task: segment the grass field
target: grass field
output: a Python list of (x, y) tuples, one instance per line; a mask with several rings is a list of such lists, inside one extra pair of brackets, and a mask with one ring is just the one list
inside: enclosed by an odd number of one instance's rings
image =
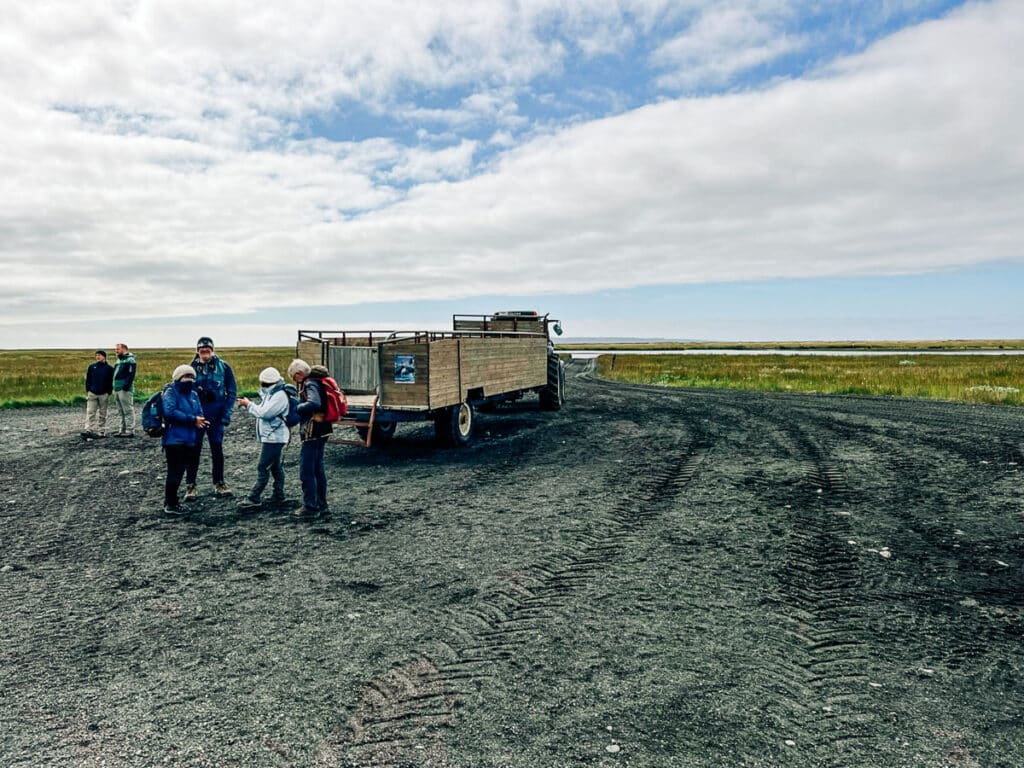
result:
[[(599, 373), (609, 379), (659, 385), (916, 397), (983, 403), (1024, 404), (1024, 355), (988, 356), (956, 355), (871, 356), (741, 355), (650, 355), (606, 354), (598, 358)], [(0, 350), (0, 408), (84, 402), (84, 372), (93, 359), (92, 350)], [(240, 393), (253, 393), (258, 388), (257, 373), (271, 364), (283, 373), (294, 355), (292, 347), (226, 348), (217, 351), (234, 369)], [(167, 382), (175, 366), (192, 361), (192, 349), (134, 349), (138, 365), (135, 399), (142, 400)]]
[(608, 354), (597, 358), (600, 376), (625, 382), (673, 386), (910, 397), (981, 403), (1024, 404), (1024, 355), (993, 356), (989, 355), (837, 356), (782, 355), (646, 355)]
[[(84, 380), (86, 369), (94, 360), (94, 350), (0, 350), (0, 408), (53, 404), (73, 404), (85, 401)], [(254, 393), (258, 388), (258, 372), (268, 366), (278, 367), (283, 376), (295, 353), (292, 347), (226, 348), (217, 350), (217, 354), (231, 365), (237, 380), (239, 393)], [(136, 400), (143, 400), (171, 379), (171, 373), (177, 365), (190, 363), (194, 356), (194, 348), (178, 349), (133, 349), (138, 365), (135, 387)], [(115, 363), (116, 357), (112, 348), (108, 353), (108, 362)]]

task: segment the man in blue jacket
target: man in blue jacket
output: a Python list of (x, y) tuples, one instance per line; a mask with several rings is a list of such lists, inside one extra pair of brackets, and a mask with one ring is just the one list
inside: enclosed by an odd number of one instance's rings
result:
[(105, 437), (106, 431), (108, 399), (113, 390), (114, 369), (107, 361), (106, 352), (102, 350), (95, 350), (95, 362), (88, 367), (85, 379), (85, 385), (87, 400), (87, 406), (85, 428), (81, 434), (83, 438), (92, 439)]
[(199, 437), (192, 465), (188, 469), (185, 499), (190, 501), (197, 498), (196, 482), (203, 443), (203, 432), (209, 440), (212, 465), (212, 478), (216, 495), (222, 497), (233, 495), (224, 480), (224, 463), (223, 442), (225, 427), (229, 426), (236, 401), (236, 381), (231, 367), (216, 355), (212, 339), (205, 336), (197, 340), (197, 353), (191, 365), (195, 372), (195, 390), (199, 397), (207, 425)]

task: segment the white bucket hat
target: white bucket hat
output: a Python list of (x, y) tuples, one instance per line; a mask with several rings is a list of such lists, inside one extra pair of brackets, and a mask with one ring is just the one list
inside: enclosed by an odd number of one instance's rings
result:
[(272, 385), (277, 383), (283, 379), (279, 371), (273, 367), (267, 367), (260, 372), (259, 377), (260, 384)]
[(176, 382), (187, 376), (195, 377), (195, 371), (191, 365), (183, 364), (175, 368), (172, 375), (172, 379)]

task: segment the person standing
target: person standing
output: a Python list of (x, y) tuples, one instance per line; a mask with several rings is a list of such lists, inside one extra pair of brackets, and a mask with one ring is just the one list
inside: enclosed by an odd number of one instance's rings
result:
[(116, 344), (117, 361), (114, 366), (113, 381), (113, 391), (121, 418), (121, 426), (120, 431), (116, 433), (116, 437), (132, 437), (134, 433), (135, 414), (134, 403), (134, 384), (136, 373), (136, 361), (126, 344), (120, 343)]
[(257, 438), (262, 447), (257, 467), (257, 481), (248, 495), (238, 505), (240, 511), (254, 510), (262, 506), (261, 495), (273, 475), (273, 491), (270, 503), (280, 505), (286, 502), (284, 492), (285, 476), (283, 466), (283, 451), (290, 439), (290, 430), (285, 421), (289, 408), (288, 394), (284, 389), (285, 384), (279, 371), (273, 367), (269, 367), (260, 372), (260, 402), (254, 402), (244, 396), (238, 399), (238, 405), (246, 409), (256, 420)]
[(299, 387), (299, 404), (297, 409), (300, 419), (301, 446), (300, 451), (300, 477), (303, 493), (303, 505), (292, 512), (295, 517), (313, 516), (319, 517), (328, 511), (326, 474), (324, 467), (324, 455), (327, 438), (333, 431), (332, 425), (322, 419), (326, 409), (322, 378), (328, 373), (326, 368), (319, 366), (311, 367), (302, 359), (296, 359), (288, 366), (287, 373)]
[(85, 379), (85, 384), (87, 403), (85, 426), (84, 430), (81, 434), (83, 438), (90, 439), (106, 437), (107, 409), (110, 395), (113, 390), (114, 368), (107, 361), (106, 351), (102, 350), (95, 350), (95, 362), (88, 367)]
[(167, 474), (165, 484), (163, 513), (169, 516), (181, 516), (184, 512), (178, 500), (178, 492), (183, 476), (193, 461), (193, 457), (201, 440), (201, 432), (207, 425), (198, 395), (194, 388), (195, 372), (191, 365), (179, 365), (173, 371), (172, 384), (164, 387), (161, 398), (166, 428), (161, 439), (167, 464)]
[[(195, 388), (202, 404), (207, 426), (204, 432), (209, 442), (212, 467), (212, 478), (216, 495), (220, 497), (231, 497), (232, 493), (225, 482), (223, 442), (225, 428), (229, 425), (236, 401), (236, 382), (232, 368), (215, 354), (213, 340), (205, 336), (197, 340), (197, 353), (191, 365), (195, 372)], [(196, 484), (203, 443), (203, 433), (200, 433), (193, 465), (188, 468), (185, 500), (197, 499)]]

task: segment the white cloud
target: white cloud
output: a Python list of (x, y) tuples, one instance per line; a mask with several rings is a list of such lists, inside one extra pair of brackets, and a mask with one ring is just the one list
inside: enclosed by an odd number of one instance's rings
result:
[(805, 44), (800, 38), (785, 33), (785, 23), (794, 11), (788, 4), (773, 2), (747, 2), (719, 3), (704, 9), (692, 24), (676, 37), (662, 44), (651, 56), (656, 64), (672, 68), (670, 73), (660, 76), (659, 83), (664, 87), (685, 90), (700, 85), (706, 86), (724, 84), (737, 74), (772, 61), (781, 56), (799, 49)]
[[(0, 66), (0, 255), (4, 276), (0, 347), (25, 324), (243, 311), (271, 307), (486, 294), (586, 290), (644, 284), (798, 276), (903, 273), (1021, 257), (1024, 159), (1016, 129), (1024, 118), (1024, 69), (1015, 53), (1024, 38), (1024, 10), (1015, 2), (970, 5), (944, 19), (906, 30), (807, 79), (725, 96), (668, 101), (542, 136), (507, 151), (484, 174), (470, 176), (481, 142), (468, 138), (437, 147), (408, 148), (386, 138), (348, 143), (296, 139), (292, 121), (347, 94), (388, 102), (396, 84), (411, 78), (440, 87), (456, 82), (523, 80), (558, 67), (562, 53), (532, 33), (534, 23), (555, 12), (548, 4), (484, 5), (348, 5), (337, 18), (320, 19), (313, 5), (297, 5), (291, 23), (248, 15), (249, 7), (145, 3), (127, 15), (61, 6), (15, 6), (0, 27), (0, 45), (12, 52)], [(768, 48), (780, 43), (748, 20), (722, 18), (715, 33), (674, 43), (673, 56), (697, 62), (733, 39)], [(461, 106), (493, 114), (509, 107), (499, 84)], [(512, 135), (496, 133), (490, 149), (509, 145)], [(623, 10), (611, 2), (600, 18), (614, 19)], [(655, 2), (646, 19), (665, 11)]]
[(446, 178), (463, 177), (467, 175), (471, 167), (477, 142), (463, 140), (459, 145), (437, 151), (410, 151), (401, 163), (396, 165), (387, 176), (400, 182), (407, 181), (418, 182), (435, 181)]

